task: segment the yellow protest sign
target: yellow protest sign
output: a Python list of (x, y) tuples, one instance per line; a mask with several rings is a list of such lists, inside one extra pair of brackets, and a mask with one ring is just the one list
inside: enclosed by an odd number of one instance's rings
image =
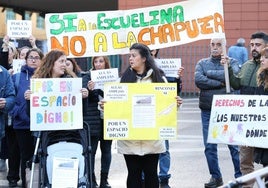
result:
[(175, 98), (177, 94), (177, 87), (175, 83), (109, 83), (104, 85), (104, 97), (106, 101), (104, 108), (104, 139), (131, 140), (152, 140), (176, 138), (177, 132), (177, 104)]

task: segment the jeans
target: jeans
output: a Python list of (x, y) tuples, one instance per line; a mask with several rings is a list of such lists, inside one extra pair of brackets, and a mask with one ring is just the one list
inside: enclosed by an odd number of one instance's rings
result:
[[(213, 178), (221, 178), (222, 176), (219, 165), (218, 160), (217, 144), (215, 144), (207, 143), (208, 134), (209, 124), (210, 117), (211, 111), (205, 110), (201, 110), (202, 129), (203, 135), (203, 140), (205, 148), (205, 155), (206, 157), (209, 170), (210, 173)], [(234, 172), (235, 170), (234, 177), (236, 178), (242, 176), (240, 169), (239, 151), (238, 146), (230, 145), (228, 145), (232, 159), (232, 160), (234, 167)]]
[(169, 142), (170, 141), (166, 140), (165, 141), (166, 152), (160, 154), (159, 157), (159, 176), (158, 174), (160, 182), (164, 182), (168, 183), (168, 180), (171, 176), (172, 175), (168, 173), (170, 168), (170, 157), (169, 146)]

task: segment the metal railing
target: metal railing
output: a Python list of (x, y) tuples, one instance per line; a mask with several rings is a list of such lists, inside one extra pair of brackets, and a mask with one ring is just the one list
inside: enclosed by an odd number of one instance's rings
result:
[(227, 184), (221, 187), (224, 188), (239, 188), (247, 184), (245, 183), (251, 182), (255, 180), (259, 188), (266, 188), (266, 185), (268, 185), (268, 182), (265, 182), (265, 177), (268, 177), (268, 167), (266, 167), (259, 170), (257, 170), (251, 173), (235, 179), (234, 181), (231, 181)]

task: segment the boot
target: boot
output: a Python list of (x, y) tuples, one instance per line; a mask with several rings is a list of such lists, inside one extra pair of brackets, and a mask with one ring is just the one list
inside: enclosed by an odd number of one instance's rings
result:
[(170, 188), (169, 184), (169, 180), (167, 179), (161, 179), (160, 182), (160, 188)]
[(100, 188), (111, 188), (111, 187), (108, 182), (108, 173), (101, 173)]
[(92, 176), (92, 188), (99, 188), (97, 183), (95, 173), (93, 173)]

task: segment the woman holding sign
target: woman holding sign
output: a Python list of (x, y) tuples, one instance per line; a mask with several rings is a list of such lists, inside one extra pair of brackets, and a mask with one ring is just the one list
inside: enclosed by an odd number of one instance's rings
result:
[[(32, 78), (68, 78), (77, 77), (77, 75), (72, 74), (68, 68), (67, 70), (67, 63), (66, 65), (67, 58), (66, 54), (63, 51), (55, 49), (53, 50), (51, 50), (44, 58), (44, 59), (41, 64), (35, 72)], [(88, 91), (86, 88), (82, 88), (81, 91), (83, 100), (84, 99), (88, 97)], [(27, 90), (25, 93), (25, 98), (26, 100), (30, 100), (30, 94), (32, 93), (31, 90)]]
[[(143, 187), (148, 188), (159, 188), (159, 183), (157, 169), (158, 164), (159, 154), (166, 151), (164, 140), (118, 140), (118, 152), (124, 155), (125, 160), (128, 171), (127, 182), (127, 188), (139, 188)], [(145, 45), (140, 43), (134, 43), (130, 48), (129, 62), (130, 66), (123, 74), (121, 79), (121, 83), (160, 83), (167, 82), (166, 78), (162, 76), (162, 74), (155, 64), (149, 48)], [(180, 97), (176, 97), (178, 107), (182, 104), (182, 100)], [(99, 104), (102, 109), (103, 109), (105, 101), (101, 101)], [(143, 185), (142, 178), (142, 173), (144, 173), (144, 183)]]
[[(258, 89), (256, 90), (256, 94), (261, 95), (268, 95), (268, 47), (266, 47), (262, 50), (261, 51), (261, 60), (260, 58), (261, 63), (260, 67), (257, 73), (257, 79)], [(254, 155), (254, 161), (263, 165), (263, 167), (267, 167), (268, 165), (268, 149), (266, 148), (255, 148)], [(265, 180), (268, 181), (268, 177), (266, 177)]]
[[(26, 188), (25, 175), (26, 162), (32, 158), (34, 151), (34, 138), (30, 129), (30, 118), (27, 112), (25, 96), (25, 91), (29, 89), (30, 85), (30, 79), (34, 73), (35, 70), (40, 66), (41, 60), (44, 56), (42, 52), (38, 49), (30, 49), (26, 54), (26, 65), (22, 66), (21, 72), (13, 75), (12, 77), (14, 84), (15, 82), (16, 98), (15, 105), (13, 109), (10, 113), (12, 117), (13, 121), (13, 127), (15, 131), (18, 142), (21, 161), (21, 172), (22, 186)], [(19, 177), (10, 179), (9, 184), (16, 187)]]
[[(47, 53), (46, 55), (40, 64), (40, 65), (36, 70), (32, 78), (36, 79), (41, 78), (57, 78), (55, 79), (61, 78), (59, 79), (78, 77), (75, 75), (69, 74), (69, 71), (66, 64), (67, 58), (66, 54), (63, 51), (55, 49)], [(31, 90), (27, 90), (24, 94), (25, 99), (28, 100), (27, 107), (27, 112), (30, 113), (30, 104), (29, 99), (30, 101), (30, 96), (33, 92)], [(82, 93), (83, 103), (83, 105), (86, 101), (88, 96), (88, 90), (85, 88), (81, 88), (80, 92)], [(52, 88), (50, 88), (45, 86), (41, 88), (47, 91)], [(65, 87), (61, 88), (64, 90)], [(83, 111), (85, 110), (83, 107)], [(51, 92), (53, 92), (52, 89)], [(85, 105), (82, 106), (85, 107)]]
[[(100, 188), (111, 188), (108, 182), (108, 176), (110, 168), (112, 156), (111, 151), (112, 140), (103, 140), (103, 120), (100, 113), (98, 109), (98, 104), (99, 100), (103, 98), (103, 90), (95, 88), (95, 83), (91, 79), (91, 74), (86, 74), (83, 78), (83, 80), (87, 85), (89, 92), (88, 103), (88, 107), (84, 119), (90, 126), (91, 136), (90, 134), (91, 139), (92, 151), (92, 163), (93, 175), (92, 173), (93, 181), (93, 188), (98, 186), (95, 175), (94, 171), (95, 161), (95, 157), (99, 142), (100, 142), (101, 156), (101, 169)], [(110, 62), (107, 56), (92, 57), (92, 70), (101, 70), (110, 68)]]

